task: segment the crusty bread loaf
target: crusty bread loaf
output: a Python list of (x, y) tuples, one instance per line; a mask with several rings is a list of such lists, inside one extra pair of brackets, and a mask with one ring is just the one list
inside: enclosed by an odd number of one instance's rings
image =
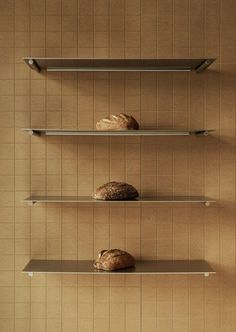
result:
[(111, 115), (102, 119), (96, 123), (96, 129), (99, 130), (137, 130), (139, 129), (139, 125), (137, 121), (131, 116), (121, 113), (116, 115)]
[(135, 266), (135, 260), (132, 255), (131, 255), (125, 251), (118, 249), (112, 249), (110, 250), (102, 250), (99, 255), (98, 259), (94, 262), (94, 267), (97, 269), (109, 271), (121, 269)]
[(96, 189), (94, 196), (95, 199), (104, 200), (132, 200), (138, 197), (139, 195), (138, 191), (131, 185), (124, 182), (117, 182), (113, 181), (103, 185)]

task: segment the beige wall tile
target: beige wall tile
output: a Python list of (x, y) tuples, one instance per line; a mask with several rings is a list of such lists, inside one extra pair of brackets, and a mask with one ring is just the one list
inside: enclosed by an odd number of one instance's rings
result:
[[(45, 1), (0, 1), (0, 124), (1, 128), (0, 141), (0, 238), (0, 299), (1, 305), (0, 330), (5, 332), (70, 331), (166, 331), (235, 331), (235, 323), (235, 180), (235, 1), (179, 1), (161, 0), (135, 1), (49, 0)], [(207, 259), (219, 272), (207, 280), (202, 277), (166, 276), (150, 277), (128, 276), (124, 278), (79, 276), (37, 276), (31, 280), (20, 272), (29, 258), (68, 259), (94, 259), (101, 249), (119, 246), (144, 259)], [(38, 74), (29, 70), (22, 62), (22, 58), (32, 54), (36, 56), (107, 58), (128, 58), (217, 57), (217, 63), (200, 75), (193, 73), (59, 73)], [(201, 206), (163, 206), (143, 205), (95, 206), (79, 205), (63, 206), (42, 204), (31, 208), (21, 202), (29, 193), (92, 195), (96, 187), (109, 180), (126, 181), (136, 186), (141, 194), (159, 195), (207, 195), (220, 201), (209, 209)], [(21, 127), (36, 127), (94, 129), (97, 121), (103, 117), (120, 112), (131, 114), (140, 122), (142, 128), (213, 128), (217, 131), (209, 138), (156, 138), (129, 139), (117, 138), (31, 138), (20, 132)]]

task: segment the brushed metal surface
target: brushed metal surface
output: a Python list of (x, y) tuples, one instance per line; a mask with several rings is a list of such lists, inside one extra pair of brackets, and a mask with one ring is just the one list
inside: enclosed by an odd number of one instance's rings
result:
[(30, 202), (37, 203), (35, 202), (48, 203), (199, 203), (214, 202), (216, 201), (206, 197), (198, 196), (176, 196), (170, 197), (166, 196), (152, 197), (142, 197), (132, 200), (117, 200), (111, 201), (113, 200), (107, 201), (94, 199), (93, 197), (89, 196), (37, 196), (32, 195), (24, 200), (26, 202)]
[(129, 268), (120, 270), (112, 271), (108, 271), (96, 270), (93, 266), (93, 260), (31, 260), (30, 261), (23, 270), (24, 273), (61, 273), (84, 274), (207, 274), (216, 273), (213, 269), (206, 261), (202, 260), (163, 260), (137, 261), (136, 266), (133, 268)]
[(74, 130), (52, 129), (47, 129), (27, 128), (23, 128), (22, 130), (32, 135), (45, 136), (188, 136), (192, 135), (203, 136), (207, 136), (211, 132), (215, 129), (211, 129), (187, 130), (132, 130), (102, 131), (94, 130)]
[(56, 71), (123, 71), (188, 71), (195, 70), (198, 72), (207, 68), (215, 59), (211, 58), (207, 59), (203, 58), (199, 59), (89, 59), (67, 58), (36, 58), (26, 57), (22, 59), (31, 69), (35, 69), (32, 66), (32, 61), (38, 70)]

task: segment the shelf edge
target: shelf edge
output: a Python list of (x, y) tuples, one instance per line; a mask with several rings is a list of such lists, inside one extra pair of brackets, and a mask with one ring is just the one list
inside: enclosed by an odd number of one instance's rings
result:
[(188, 136), (192, 135), (199, 136), (208, 136), (210, 132), (216, 131), (213, 129), (189, 130), (138, 130), (116, 131), (107, 131), (85, 130), (71, 130), (49, 129), (41, 129), (27, 128), (23, 128), (22, 131), (26, 132), (30, 135), (39, 136), (92, 136), (90, 137), (103, 136), (113, 137), (120, 136), (129, 137), (136, 136), (140, 137), (145, 136), (151, 136), (155, 137), (156, 136)]

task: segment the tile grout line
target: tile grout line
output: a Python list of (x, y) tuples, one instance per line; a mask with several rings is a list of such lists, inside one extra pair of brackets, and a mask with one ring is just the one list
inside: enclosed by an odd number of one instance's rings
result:
[[(93, 274), (92, 278), (93, 284), (93, 306), (92, 310), (93, 314), (93, 332), (95, 332), (95, 322), (94, 324), (95, 318), (94, 316), (95, 312), (95, 291), (94, 293), (95, 286), (95, 277)], [(96, 77), (94, 72), (92, 73), (93, 87), (93, 127), (94, 129), (95, 116), (94, 118), (95, 110), (95, 79)], [(93, 143), (92, 147), (93, 151), (93, 192), (96, 188), (95, 187), (95, 171), (94, 173), (95, 167), (95, 140), (93, 137), (92, 141)], [(93, 13), (93, 53), (92, 58), (96, 57), (95, 56), (94, 52), (95, 48), (94, 46), (95, 42), (95, 15), (94, 11), (95, 1), (97, 0), (94, 0), (93, 3), (92, 7)], [(93, 241), (93, 248), (94, 246), (94, 239)], [(94, 253), (93, 251), (93, 255), (94, 257)]]
[[(127, 207), (125, 203), (124, 206), (124, 243), (125, 251), (127, 246), (126, 229), (126, 222), (127, 210), (126, 212)], [(123, 94), (124, 92), (123, 103), (124, 112), (126, 115), (126, 77), (125, 74), (123, 78), (124, 87)], [(125, 136), (124, 141), (124, 151), (125, 157), (124, 161), (125, 173), (125, 180), (127, 177), (127, 161), (126, 156), (127, 158), (126, 150), (127, 142)], [(127, 319), (126, 314), (127, 310), (126, 301), (124, 301), (124, 332), (128, 331), (127, 330)], [(126, 22), (126, 17), (127, 13), (126, 8), (126, 0), (124, 0), (124, 46), (125, 44), (125, 40)], [(126, 283), (126, 279), (124, 275), (123, 282), (124, 292), (125, 300), (126, 298), (126, 289), (125, 287)]]
[[(219, 64), (220, 74), (222, 69), (221, 62), (221, 45), (222, 39), (221, 39), (222, 19), (222, 0), (219, 0), (219, 60), (220, 62)], [(222, 110), (221, 105), (222, 97), (221, 99), (222, 94), (221, 83), (221, 79), (219, 89), (220, 89), (219, 94), (219, 126), (220, 138), (221, 136), (221, 112)], [(219, 287), (219, 327), (221, 332), (222, 330), (222, 320), (221, 307), (222, 309), (221, 302), (221, 290)], [(220, 217), (219, 228), (219, 260), (221, 263), (222, 259), (222, 246), (220, 234), (222, 225), (221, 223), (221, 219)], [(221, 175), (220, 155), (221, 154), (218, 155), (219, 159), (219, 180)], [(221, 199), (221, 189), (219, 184), (219, 199)], [(220, 277), (220, 281), (221, 283), (221, 279)]]
[[(64, 322), (63, 315), (63, 308), (64, 310), (63, 300), (64, 296), (63, 295), (63, 290), (64, 286), (63, 284), (64, 280), (64, 276), (62, 274), (61, 279), (61, 332), (63, 329), (63, 320)], [(63, 139), (61, 136), (60, 141), (61, 160), (60, 164), (61, 172), (60, 171), (61, 177), (61, 181), (60, 186), (61, 184), (61, 189), (60, 191), (62, 196), (63, 188), (63, 166), (62, 162), (63, 156), (63, 150), (62, 145)], [(63, 259), (63, 212), (63, 208), (62, 204), (60, 204), (61, 218), (61, 259)], [(60, 3), (60, 16), (61, 20), (60, 39), (61, 45), (60, 49), (61, 57), (62, 55), (62, 0)], [(62, 127), (62, 120), (63, 122), (62, 113), (62, 99), (60, 99), (60, 112), (61, 110), (60, 123), (61, 121), (60, 127)], [(62, 81), (63, 73), (60, 73), (60, 87), (61, 97), (62, 95)]]
[[(190, 141), (188, 144), (188, 195), (192, 194), (191, 193), (191, 170), (192, 150), (192, 145)], [(191, 15), (190, 0), (188, 0), (188, 56), (192, 55), (191, 54)], [(188, 326), (189, 332), (191, 329), (191, 289), (190, 285), (191, 283), (191, 278), (190, 276), (186, 279), (188, 279)], [(188, 126), (190, 130), (190, 125), (189, 127), (191, 115), (190, 108), (191, 104), (190, 103), (190, 86), (191, 72), (187, 74), (188, 80)], [(188, 256), (190, 260), (191, 254), (191, 225), (192, 224), (188, 223), (188, 252), (189, 250)], [(190, 116), (189, 118), (189, 114), (190, 112)], [(189, 212), (189, 207), (188, 210)]]
[[(172, 58), (174, 55), (174, 13), (175, 15), (174, 6), (174, 0), (172, 0)], [(171, 297), (172, 317), (172, 321), (171, 319), (172, 325), (172, 332), (174, 328), (174, 289), (173, 280), (172, 282), (171, 293)], [(172, 129), (174, 125), (174, 75), (172, 72), (171, 76), (172, 88)], [(174, 180), (175, 178), (174, 174), (175, 160), (175, 151), (174, 153), (172, 149), (172, 157), (173, 155), (172, 162), (172, 166), (173, 164), (172, 171), (172, 195), (174, 194), (175, 190), (175, 184)], [(174, 257), (175, 255), (175, 233), (174, 222), (173, 224), (173, 247)]]
[[(192, 149), (192, 145), (190, 141), (188, 144), (188, 197), (191, 193), (191, 169)], [(191, 51), (191, 15), (190, 0), (188, 0), (188, 56), (192, 55), (191, 54), (190, 49)], [(191, 329), (191, 290), (190, 286), (191, 282), (191, 276), (190, 276), (186, 279), (188, 279), (188, 326), (189, 332)], [(190, 260), (191, 254), (191, 225), (192, 224), (188, 223), (188, 257)], [(188, 115), (190, 111), (190, 105), (189, 98), (190, 94), (189, 90), (188, 91)], [(187, 74), (188, 80), (188, 89), (189, 89), (189, 83), (191, 72)], [(188, 210), (189, 212), (189, 207)]]
[[(30, 278), (30, 291), (29, 289), (30, 295), (30, 306), (29, 308), (30, 312), (29, 317), (30, 315), (29, 327), (31, 332), (32, 324), (32, 278)], [(30, 230), (29, 228), (30, 236), (30, 257), (31, 259), (32, 251), (32, 210), (33, 206), (29, 207), (30, 211)], [(32, 176), (31, 161), (32, 155), (31, 157), (32, 143), (32, 138), (31, 136), (29, 140), (30, 142), (30, 147), (29, 151), (30, 155), (29, 154), (30, 166), (30, 192), (31, 194), (32, 186)], [(29, 30), (30, 32), (29, 37), (30, 53), (32, 52), (31, 37), (31, 22), (30, 17), (31, 11), (30, 0), (28, 5), (29, 13)], [(29, 70), (29, 103), (31, 103), (31, 85), (32, 75), (31, 70)], [(31, 116), (31, 105), (29, 105), (30, 107), (30, 126), (31, 124), (32, 119)]]
[[(109, 274), (108, 279), (108, 293), (109, 301), (108, 306), (109, 318), (108, 322), (109, 330), (110, 332), (111, 326), (111, 307), (110, 303), (111, 297), (111, 277)], [(110, 19), (111, 15), (110, 16), (111, 9), (110, 0), (108, 3), (108, 12), (109, 20), (108, 25), (109, 23), (108, 29), (109, 27), (108, 36), (108, 58), (112, 57), (111, 56), (111, 52), (110, 47), (111, 46), (110, 39), (111, 23)], [(109, 154), (108, 163), (109, 171), (108, 169), (109, 177), (109, 183), (111, 180), (111, 164), (110, 160), (111, 152), (111, 137), (108, 137), (108, 147), (109, 147), (108, 152)], [(109, 87), (108, 91), (109, 107), (109, 113), (110, 115), (111, 105), (111, 74), (112, 73), (108, 72), (108, 77)], [(109, 238), (109, 249), (112, 249), (110, 248), (111, 236), (111, 219), (110, 221), (111, 216), (110, 205), (108, 210), (109, 216), (109, 222), (108, 226)]]
[[(47, 212), (48, 208), (46, 203), (45, 206), (45, 211), (46, 209), (45, 219), (45, 228), (46, 242), (46, 250), (45, 255), (46, 253), (46, 258), (47, 260), (48, 252), (48, 248), (47, 241), (48, 243), (47, 224)], [(45, 177), (46, 193), (47, 195), (47, 140), (46, 138), (45, 147)], [(45, 303), (46, 309), (45, 311), (46, 315), (46, 325), (45, 329), (47, 332), (47, 293), (48, 281), (48, 277), (46, 273), (45, 277), (46, 281), (45, 290), (45, 299), (46, 305)], [(45, 48), (44, 53), (46, 53), (46, 11), (46, 0), (44, 0), (45, 11), (44, 15), (44, 19), (45, 35), (44, 34), (45, 42)], [(46, 97), (45, 95), (44, 102), (46, 116), (45, 121), (46, 119), (46, 128), (47, 126), (47, 120), (46, 101)], [(45, 76), (45, 89), (44, 93), (48, 92), (47, 91), (47, 73)]]
[[(204, 332), (206, 329), (206, 281), (204, 276), (203, 278), (203, 318)], [(204, 55), (206, 55), (206, 0), (204, 0), (203, 7), (204, 5), (204, 11), (203, 15), (204, 23), (204, 30), (203, 34), (204, 42)], [(206, 148), (204, 144), (204, 149), (203, 153), (204, 159), (203, 168), (204, 166), (204, 196), (206, 193)], [(207, 93), (206, 84), (204, 80), (204, 92), (205, 112), (204, 123), (205, 125), (207, 123), (207, 119), (206, 114), (207, 114), (206, 110), (207, 100)], [(203, 244), (204, 242), (203, 251), (204, 258), (205, 260), (206, 252), (206, 225), (204, 221), (203, 236)], [(204, 220), (206, 217), (206, 212), (204, 212)]]
[[(140, 290), (140, 332), (144, 331), (143, 330), (143, 322), (142, 293), (142, 283), (143, 279), (141, 274), (139, 278)], [(142, 260), (142, 233), (143, 213), (142, 205), (141, 203), (140, 212), (140, 217), (141, 215), (140, 222), (140, 260)], [(139, 155), (140, 161), (140, 190), (142, 194), (142, 141), (140, 138), (139, 145), (139, 149), (140, 157)], [(142, 1), (144, 0), (140, 0), (140, 6), (139, 10), (140, 16), (140, 51), (139, 55), (141, 59), (142, 57), (141, 47), (142, 43)], [(140, 92), (139, 90), (140, 98), (140, 115), (141, 125), (142, 123), (142, 74), (140, 71), (139, 76), (139, 80), (140, 88), (139, 86)]]
[[(14, 86), (13, 90), (14, 96), (14, 104), (13, 108), (14, 126), (14, 156), (13, 154), (14, 162), (14, 232), (14, 242), (13, 246), (14, 254), (14, 274), (13, 276), (14, 294), (13, 316), (14, 315), (13, 321), (14, 319), (13, 326), (15, 332), (16, 326), (16, 317), (15, 319), (16, 313), (16, 307), (15, 303), (16, 297), (16, 275), (15, 277), (16, 271), (16, 245), (15, 241), (16, 227), (16, 183), (15, 179), (16, 171), (15, 148), (16, 138), (16, 132), (15, 134), (16, 128), (16, 119), (15, 98), (15, 83)], [(16, 72), (16, 57), (15, 46), (14, 44), (13, 52), (13, 61), (14, 69), (13, 78), (15, 82)], [(15, 30), (16, 30), (15, 18), (14, 16), (13, 25), (13, 34), (14, 42), (15, 44), (16, 36)], [(14, 2), (13, 9), (15, 15), (15, 6), (16, 8), (15, 1)]]
[[(79, 332), (79, 276), (77, 273), (76, 280), (76, 287), (77, 293), (76, 302), (77, 308), (76, 323), (76, 328), (77, 332)], [(75, 76), (76, 78), (76, 90), (77, 94), (76, 103), (76, 126), (78, 129), (79, 117), (78, 119), (79, 101), (79, 83), (78, 85), (79, 79), (79, 75), (77, 72)], [(77, 59), (78, 57), (78, 48), (79, 28), (79, 0), (77, 0), (76, 3), (77, 22), (76, 33), (77, 38), (76, 39), (77, 46), (76, 49)], [(79, 217), (78, 210), (79, 208), (77, 204), (76, 209), (76, 214), (77, 234), (77, 261), (79, 258)], [(79, 150), (79, 146), (78, 144), (80, 140), (78, 138), (76, 141), (77, 146), (76, 147), (77, 158), (76, 159), (76, 174), (77, 178), (76, 185), (77, 189), (76, 193), (78, 198), (78, 189), (79, 191), (78, 184), (78, 166)]]

